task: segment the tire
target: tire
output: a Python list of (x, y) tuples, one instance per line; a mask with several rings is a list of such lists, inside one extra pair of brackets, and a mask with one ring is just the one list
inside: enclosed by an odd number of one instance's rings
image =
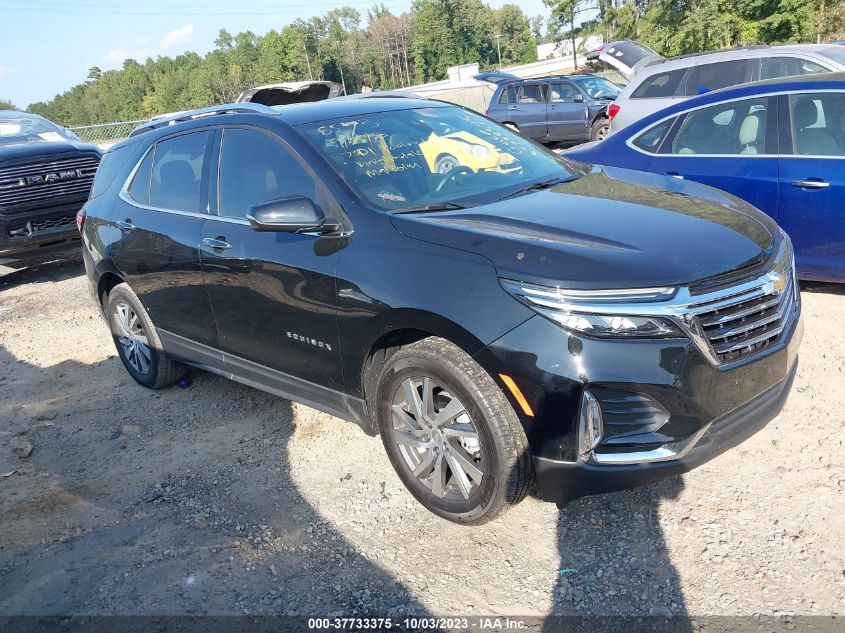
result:
[(378, 379), (375, 402), (376, 421), (388, 457), (401, 480), (418, 501), (431, 512), (456, 523), (481, 524), (498, 517), (525, 497), (534, 481), (533, 464), (526, 436), (514, 410), (502, 391), (487, 372), (457, 346), (441, 338), (428, 338), (399, 349), (389, 358)]
[(135, 381), (144, 386), (153, 389), (159, 389), (175, 382), (184, 375), (184, 367), (169, 358), (165, 351), (158, 333), (147, 312), (134, 292), (127, 284), (121, 283), (113, 288), (107, 296), (104, 309), (118, 354), (125, 368)]
[(610, 132), (610, 120), (605, 117), (599, 117), (593, 124), (591, 129), (590, 138), (591, 141), (597, 141), (604, 140)]
[(439, 156), (435, 164), (435, 172), (439, 174), (445, 174), (461, 165), (458, 159), (452, 155), (448, 154), (444, 154)]

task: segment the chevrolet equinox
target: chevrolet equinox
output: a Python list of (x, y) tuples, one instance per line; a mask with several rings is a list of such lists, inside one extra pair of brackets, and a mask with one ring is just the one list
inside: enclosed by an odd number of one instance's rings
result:
[[(103, 156), (90, 199), (79, 214), (87, 275), (127, 372), (139, 383), (155, 390), (179, 380), (186, 365), (196, 367), (357, 422), (380, 439), (400, 479), (421, 504), (442, 517), (461, 523), (485, 523), (521, 500), (535, 485), (540, 498), (560, 503), (585, 495), (628, 488), (689, 470), (749, 437), (780, 412), (794, 379), (801, 331), (800, 301), (790, 241), (770, 218), (735, 197), (678, 179), (569, 161), (483, 117), (453, 105), (407, 97), (339, 98), (277, 109), (257, 104), (235, 104), (186, 113), (144, 125)], [(446, 146), (457, 161), (445, 174), (437, 162)]]

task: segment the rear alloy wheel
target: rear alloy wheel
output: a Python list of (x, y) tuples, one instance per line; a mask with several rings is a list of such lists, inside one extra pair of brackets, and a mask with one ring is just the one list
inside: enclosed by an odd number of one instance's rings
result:
[(379, 380), (375, 402), (377, 422), (384, 446), (397, 473), (411, 493), (429, 510), (440, 516), (459, 523), (484, 523), (498, 516), (523, 499), (533, 481), (533, 464), (524, 431), (513, 409), (501, 389), (477, 363), (454, 344), (440, 338), (429, 338), (401, 348), (390, 356)]
[(123, 301), (117, 301), (114, 306), (113, 322), (116, 326), (118, 343), (122, 350), (122, 354), (135, 372), (142, 375), (148, 375), (151, 369), (152, 357), (148, 339), (140, 319), (129, 304)]
[(593, 124), (590, 137), (591, 141), (602, 141), (610, 134), (610, 120), (602, 117), (596, 120)]
[(127, 284), (119, 284), (110, 291), (105, 301), (104, 311), (120, 358), (129, 374), (140, 384), (153, 389), (157, 389), (173, 383), (184, 375), (184, 367), (169, 358), (165, 352), (158, 333), (147, 312), (136, 295)]

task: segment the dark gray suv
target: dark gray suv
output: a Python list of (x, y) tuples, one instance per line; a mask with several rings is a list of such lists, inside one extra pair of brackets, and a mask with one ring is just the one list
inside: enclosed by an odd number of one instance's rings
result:
[(506, 79), (498, 83), (486, 113), (488, 117), (514, 129), (524, 135), (541, 143), (562, 142), (579, 142), (603, 140), (611, 127), (606, 108), (618, 95), (621, 89), (615, 84), (597, 75), (574, 75), (533, 79)]

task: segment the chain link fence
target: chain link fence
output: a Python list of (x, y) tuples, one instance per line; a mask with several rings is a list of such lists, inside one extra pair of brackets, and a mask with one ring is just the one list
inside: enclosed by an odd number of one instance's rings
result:
[(83, 142), (94, 144), (98, 146), (102, 149), (107, 149), (116, 143), (128, 137), (130, 134), (138, 125), (148, 120), (143, 120), (127, 121), (94, 125), (78, 126), (68, 128), (78, 136)]
[(407, 90), (418, 96), (445, 101), (466, 107), (483, 114), (487, 109), (496, 87), (488, 83), (484, 84), (453, 88), (443, 87), (416, 89), (412, 86)]

